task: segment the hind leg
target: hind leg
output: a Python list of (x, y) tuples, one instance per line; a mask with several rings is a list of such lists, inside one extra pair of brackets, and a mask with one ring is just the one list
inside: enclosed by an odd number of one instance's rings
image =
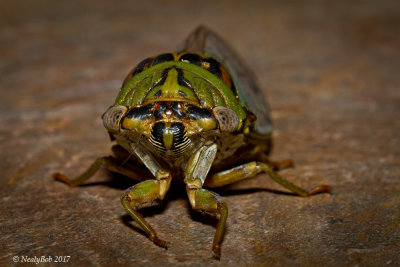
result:
[(288, 181), (275, 172), (272, 167), (265, 163), (259, 162), (254, 161), (246, 164), (240, 165), (231, 169), (210, 175), (205, 181), (204, 186), (213, 188), (214, 187), (220, 187), (246, 179), (254, 177), (259, 174), (264, 173), (268, 174), (273, 180), (287, 189), (296, 194), (305, 197), (319, 193), (330, 192), (332, 188), (328, 185), (320, 185), (309, 191), (303, 189)]
[(142, 181), (149, 177), (145, 169), (139, 167), (135, 165), (129, 163), (122, 165), (114, 157), (108, 156), (104, 156), (106, 157), (101, 157), (97, 158), (93, 164), (82, 174), (76, 178), (71, 180), (65, 175), (61, 173), (54, 173), (53, 178), (58, 181), (62, 182), (72, 187), (78, 186), (82, 184), (92, 177), (99, 169), (103, 166), (110, 171), (124, 175), (133, 179), (137, 181)]

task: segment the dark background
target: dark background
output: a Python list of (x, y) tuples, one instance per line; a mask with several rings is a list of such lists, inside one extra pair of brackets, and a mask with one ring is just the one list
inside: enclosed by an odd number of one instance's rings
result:
[[(400, 266), (400, 134), (400, 1), (161, 1), (4, 1), (0, 2), (0, 215), (0, 265), (13, 265), (13, 256), (71, 256), (70, 263), (82, 265), (148, 264), (249, 264), (315, 266)], [(218, 191), (228, 203), (230, 213), (220, 262), (212, 259), (211, 247), (216, 220), (191, 211), (184, 189), (175, 186), (161, 205), (140, 210), (162, 238), (170, 242), (168, 251), (155, 246), (126, 214), (119, 200), (120, 192), (133, 184), (131, 180), (100, 170), (87, 186), (72, 189), (51, 180), (52, 172), (61, 171), (72, 176), (79, 174), (89, 166), (96, 157), (109, 154), (111, 145), (99, 117), (113, 102), (124, 77), (133, 66), (146, 57), (164, 52), (174, 51), (188, 33), (200, 24), (207, 25), (225, 38), (250, 64), (268, 97), (275, 126), (273, 160), (292, 158), (297, 167), (280, 172), (283, 176), (307, 189), (323, 183), (333, 186), (333, 195), (323, 194), (304, 199), (289, 194), (264, 175)]]

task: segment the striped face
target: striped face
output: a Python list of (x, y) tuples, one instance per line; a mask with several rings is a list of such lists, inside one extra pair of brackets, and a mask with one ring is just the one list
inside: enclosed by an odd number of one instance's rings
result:
[(129, 109), (120, 120), (120, 127), (122, 131), (132, 131), (141, 135), (145, 136), (155, 151), (162, 155), (166, 155), (175, 157), (179, 157), (189, 150), (192, 144), (192, 137), (202, 132), (218, 129), (218, 122), (211, 111), (207, 109), (197, 107), (193, 105), (182, 102), (172, 101), (163, 101), (161, 102), (155, 102), (139, 107)]

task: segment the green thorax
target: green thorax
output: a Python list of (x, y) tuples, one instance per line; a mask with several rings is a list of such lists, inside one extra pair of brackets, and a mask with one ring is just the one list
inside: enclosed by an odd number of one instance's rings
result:
[(234, 92), (228, 85), (218, 77), (209, 71), (201, 67), (188, 62), (174, 61), (166, 61), (150, 67), (136, 74), (127, 77), (113, 106), (118, 106), (137, 107), (157, 101), (179, 101), (188, 103), (211, 109), (217, 106), (222, 106), (232, 109), (237, 115), (240, 121), (238, 129), (242, 127), (247, 116), (245, 111)]

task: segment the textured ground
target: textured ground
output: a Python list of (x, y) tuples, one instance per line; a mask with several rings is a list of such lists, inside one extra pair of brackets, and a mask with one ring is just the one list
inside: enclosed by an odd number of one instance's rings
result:
[[(398, 1), (323, 1), (217, 1), (169, 1), (127, 2), (95, 1), (0, 1), (0, 198), (0, 265), (12, 265), (14, 258), (49, 256), (71, 256), (70, 263), (87, 266), (121, 264), (155, 265), (176, 264), (198, 265), (259, 264), (285, 266), (400, 266), (400, 75), (400, 5)], [(170, 241), (170, 248), (165, 250), (155, 246), (129, 218), (120, 204), (119, 197), (122, 190), (133, 184), (131, 180), (101, 170), (87, 186), (72, 189), (51, 180), (52, 172), (61, 171), (73, 176), (82, 172), (97, 156), (109, 154), (111, 145), (99, 117), (114, 100), (124, 77), (132, 67), (145, 57), (174, 49), (197, 24), (205, 24), (224, 36), (250, 63), (262, 87), (267, 93), (275, 123), (273, 160), (292, 158), (296, 163), (296, 168), (282, 171), (282, 175), (308, 189), (322, 183), (333, 185), (334, 193), (305, 198), (288, 195), (265, 175), (237, 184), (219, 192), (229, 204), (230, 214), (220, 262), (212, 259), (211, 246), (216, 220), (191, 211), (182, 188), (174, 187), (161, 206), (141, 209), (143, 213), (162, 238)]]

